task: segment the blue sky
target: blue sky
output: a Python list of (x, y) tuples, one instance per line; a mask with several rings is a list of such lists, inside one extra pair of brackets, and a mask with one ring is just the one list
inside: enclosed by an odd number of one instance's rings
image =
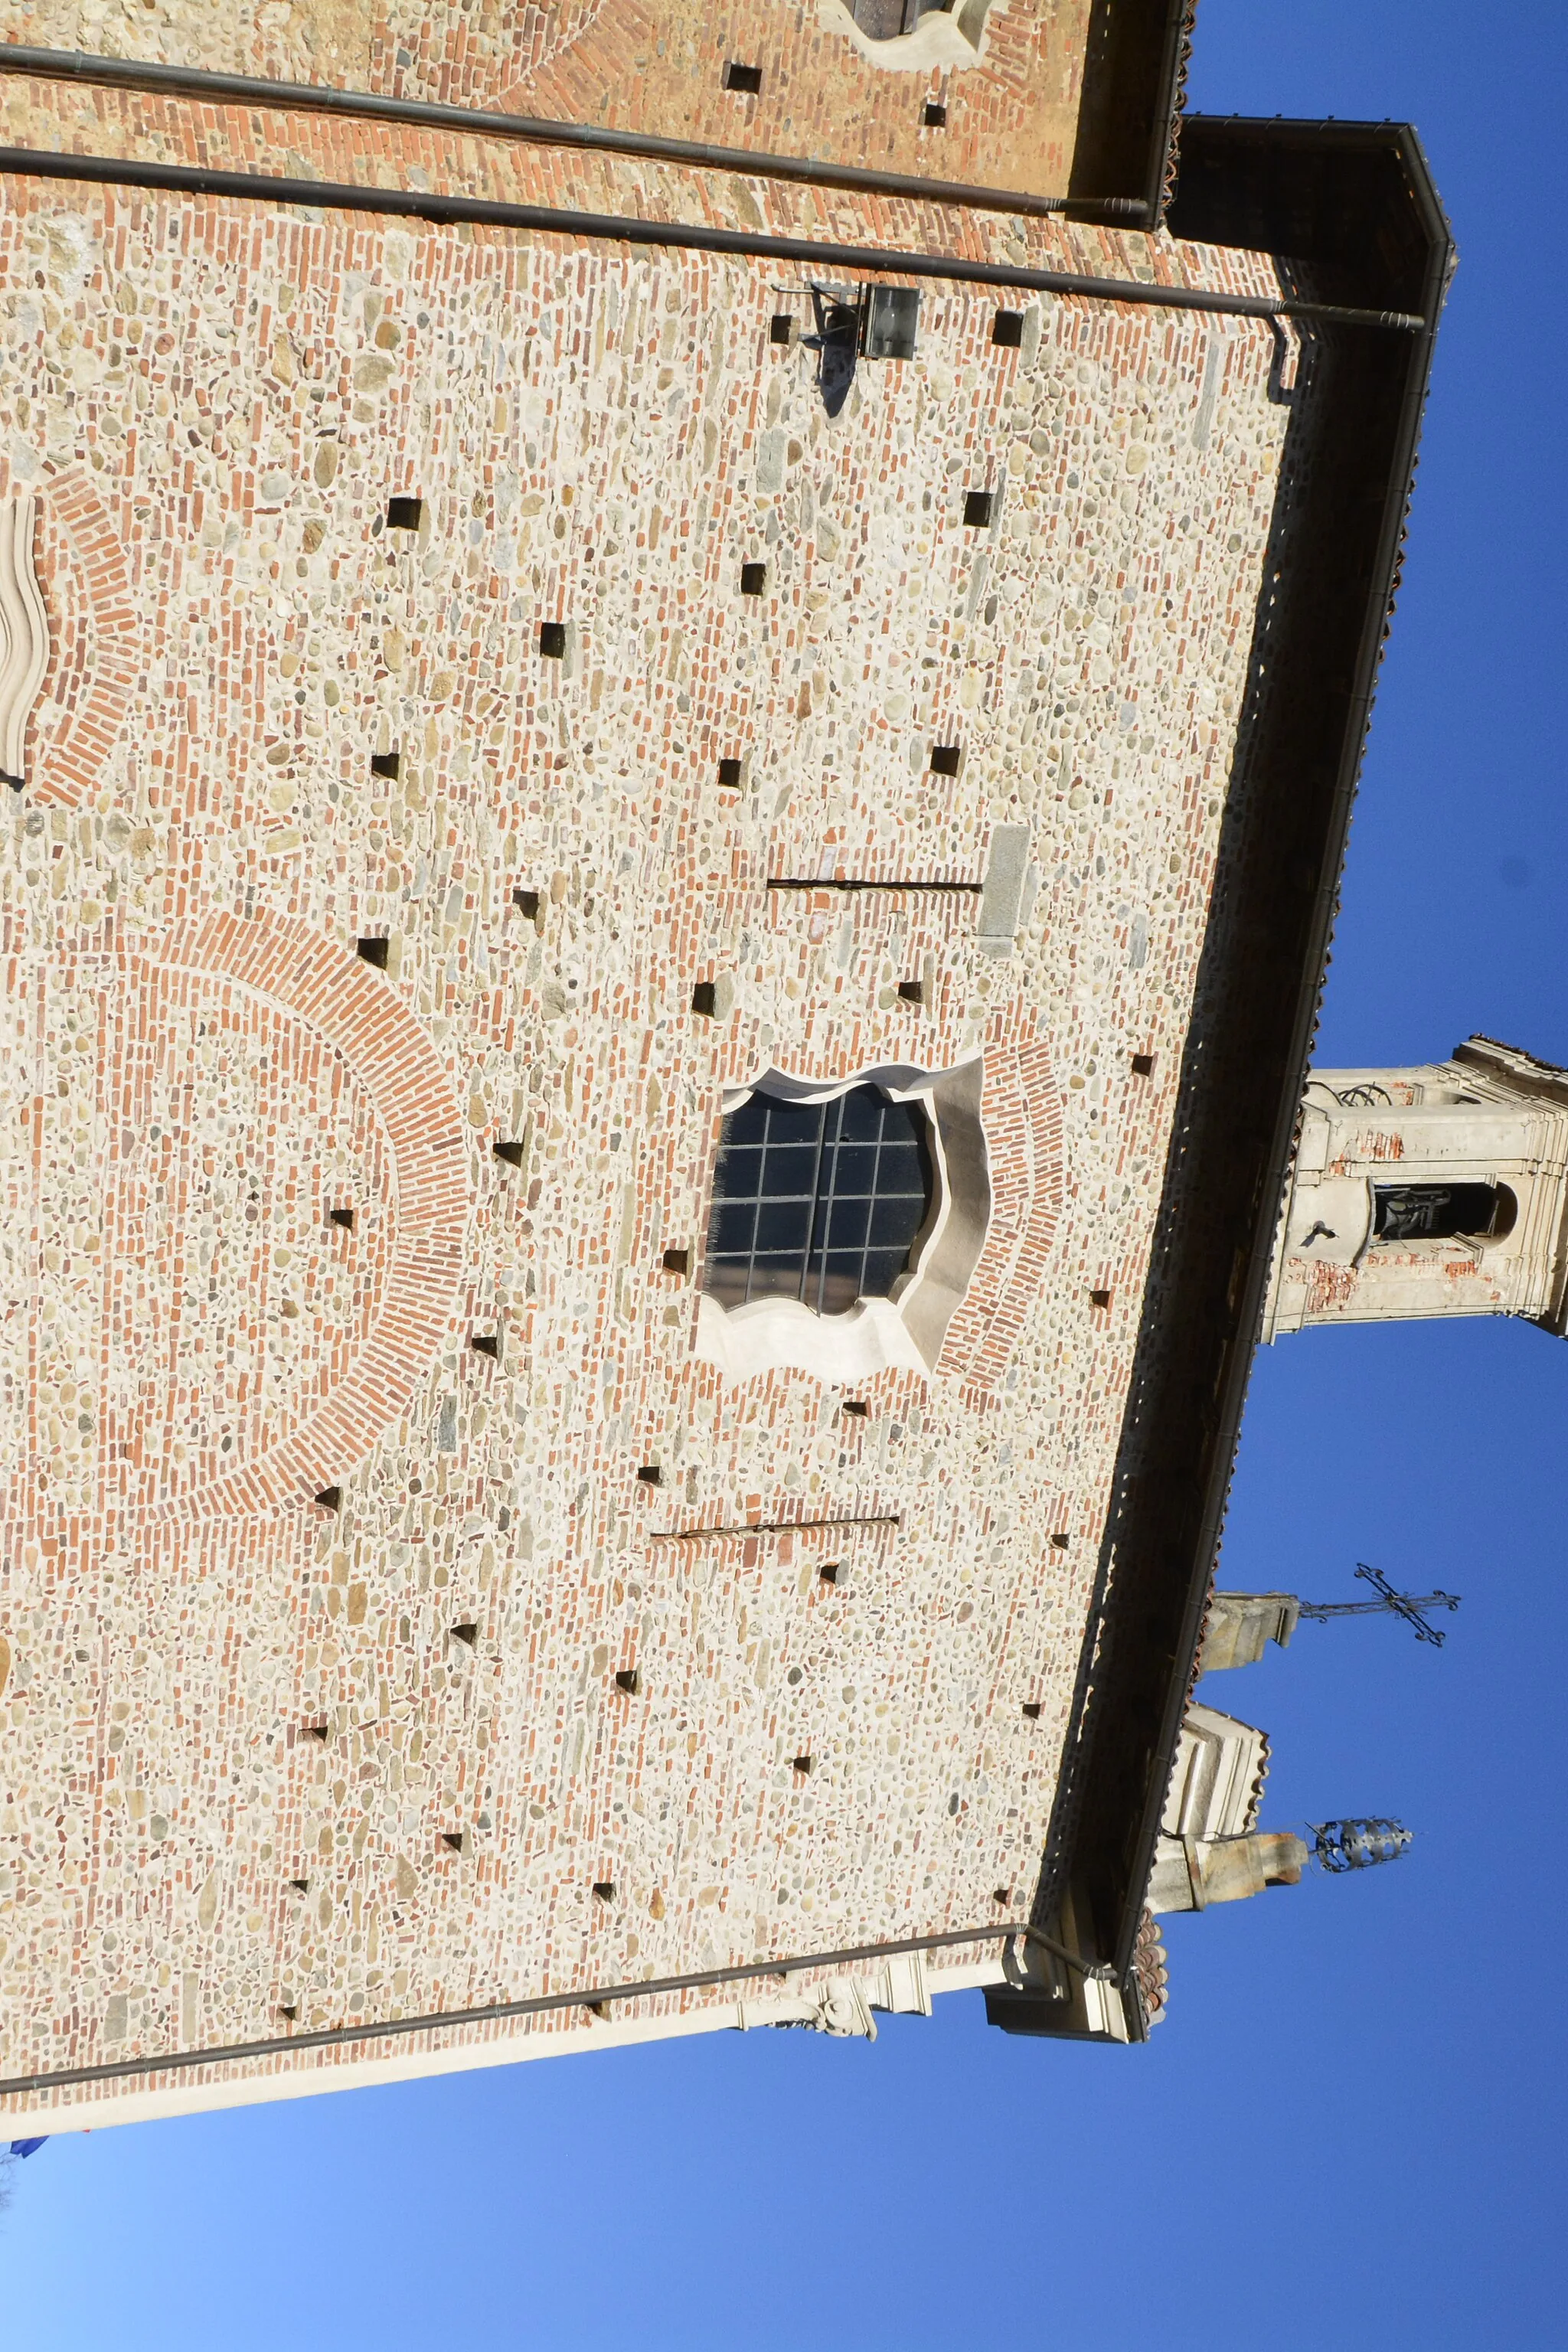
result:
[[(1225, 1549), (1226, 1582), (1349, 1598), (1356, 1559), (1465, 1595), (1441, 1653), (1383, 1621), (1301, 1628), (1292, 1647), (1206, 1694), (1268, 1727), (1276, 1748), (1266, 1822), (1356, 1811), (1400, 1813), (1419, 1833), (1401, 1864), (1168, 1925), (1174, 1989), (1170, 2020), (1136, 2053), (1017, 2042), (985, 2029), (978, 1996), (950, 1999), (933, 2021), (890, 2020), (874, 2049), (792, 2034), (722, 2038), (56, 2141), (20, 2168), (0, 2231), (0, 2296), (9, 2342), (48, 2352), (328, 2345), (424, 2352), (431, 2346), (918, 2349), (1014, 2340), (1080, 2352), (1500, 2347), (1521, 2352), (1565, 2341), (1561, 2295), (1563, 1875), (1548, 1827), (1565, 1777), (1561, 1435), (1568, 1417), (1568, 1347), (1526, 1327), (1490, 1324), (1301, 1335), (1258, 1360)], [(1568, 1063), (1562, 771), (1564, 310), (1560, 230), (1568, 12), (1429, 0), (1202, 0), (1191, 102), (1210, 110), (1409, 118), (1421, 129), (1462, 255), (1438, 356), (1402, 600), (1378, 701), (1321, 1036), (1325, 1062), (1436, 1058), (1476, 1028)]]

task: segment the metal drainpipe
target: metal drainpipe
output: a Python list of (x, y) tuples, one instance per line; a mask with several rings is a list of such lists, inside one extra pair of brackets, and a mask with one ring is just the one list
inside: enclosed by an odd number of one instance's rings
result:
[(79, 183), (387, 215), (439, 225), (460, 222), (656, 247), (714, 252), (799, 264), (826, 270), (853, 270), (1094, 299), (1210, 314), (1268, 319), (1286, 316), (1415, 334), (1427, 323), (1417, 315), (1299, 300), (1286, 296), (1251, 296), (970, 260), (966, 257), (830, 244), (691, 225), (343, 184), (14, 148), (0, 149), (0, 175), (44, 177)]
[(337, 88), (289, 82), (83, 53), (0, 44), (0, 72), (78, 81), (272, 110), (309, 110), (347, 118), (627, 155), (824, 187), (835, 187), (1026, 215), (1059, 214), (1142, 226), (1150, 210), (1143, 197), (1079, 198), (1047, 196), (780, 155)]
[(1026, 1922), (1005, 1922), (934, 1935), (659, 1979), (559, 1993), (408, 2018), (372, 2021), (213, 2048), (179, 2051), (0, 2080), (0, 2097), (21, 2096), (58, 2089), (279, 2056), (294, 2052), (395, 2039), (415, 2033), (502, 2021), (574, 2008), (599, 2009), (611, 2004), (823, 1969), (842, 1968), (997, 1938), (1032, 1942), (1086, 1976), (1102, 1978), (1110, 1973), (1102, 1965), (1085, 1961)]

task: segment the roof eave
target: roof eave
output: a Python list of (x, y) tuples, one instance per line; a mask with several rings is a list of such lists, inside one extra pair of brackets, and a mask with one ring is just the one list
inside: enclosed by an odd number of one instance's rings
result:
[[(1219, 1319), (1207, 1443), (1194, 1473), (1195, 1517), (1163, 1493), (1157, 1506), (1133, 1493), (1122, 1523), (1108, 1529), (1098, 1609), (1091, 1616), (1068, 1755), (1078, 1746), (1078, 1788), (1065, 1771), (1035, 1916), (1045, 1925), (1058, 1912), (1063, 1885), (1076, 1885), (1087, 1960), (1109, 1961), (1127, 1986), (1163, 1805), (1197, 1657), (1262, 1313), (1277, 1222), (1314, 1039), (1351, 816), (1401, 554), (1436, 332), (1455, 254), (1447, 224), (1415, 132), (1407, 126), (1191, 119), (1184, 130), (1184, 157), (1203, 163), (1209, 183), (1197, 204), (1185, 206), (1179, 188), (1169, 224), (1175, 234), (1259, 249), (1259, 164), (1281, 173), (1332, 183), (1340, 158), (1348, 173), (1395, 177), (1412, 218), (1401, 221), (1420, 280), (1403, 290), (1426, 322), (1416, 335), (1396, 339), (1353, 329), (1342, 337), (1341, 374), (1403, 369), (1396, 412), (1381, 460), (1382, 510), (1359, 614), (1331, 792), (1324, 797), (1318, 871), (1301, 920), (1293, 992), (1280, 987), (1279, 1031), (1268, 1135), (1244, 1234), (1232, 1226), (1245, 1263), (1226, 1265), (1210, 1235), (1205, 1276), (1228, 1302)], [(1348, 194), (1332, 230), (1340, 244), (1331, 257), (1295, 250), (1289, 266), (1297, 274), (1324, 273), (1340, 290), (1356, 275), (1344, 246), (1344, 220), (1354, 207)], [(1392, 289), (1375, 219), (1366, 219), (1361, 302), (1387, 301)], [(1155, 1387), (1129, 1407), (1121, 1470), (1135, 1489), (1147, 1433), (1134, 1434), (1135, 1405), (1159, 1411)], [(1351, 634), (1336, 608), (1296, 614), (1298, 635)], [(1226, 145), (1237, 156), (1236, 217), (1226, 222), (1222, 200)], [(1131, 1573), (1115, 1549), (1140, 1540), (1161, 1550)], [(1190, 1534), (1177, 1550), (1163, 1548), (1163, 1527), (1184, 1521)], [(1167, 1203), (1181, 1187), (1173, 1171), (1167, 1180)], [(1190, 1167), (1179, 1181), (1192, 1188), (1198, 1172)], [(1355, 471), (1341, 446), (1341, 472)], [(1272, 644), (1275, 667), (1288, 640)]]

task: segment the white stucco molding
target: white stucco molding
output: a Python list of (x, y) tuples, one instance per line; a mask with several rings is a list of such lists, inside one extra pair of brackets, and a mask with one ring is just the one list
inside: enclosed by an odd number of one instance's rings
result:
[(821, 1317), (797, 1299), (769, 1299), (726, 1310), (707, 1295), (700, 1302), (696, 1354), (738, 1382), (785, 1366), (802, 1370), (833, 1384), (855, 1384), (887, 1368), (899, 1367), (929, 1376), (982, 1253), (991, 1214), (991, 1192), (985, 1141), (980, 1116), (983, 1062), (978, 1054), (935, 1074), (903, 1066), (874, 1066), (830, 1082), (812, 1081), (772, 1068), (747, 1087), (726, 1090), (722, 1108), (728, 1116), (758, 1091), (797, 1103), (822, 1103), (864, 1084), (874, 1084), (897, 1101), (921, 1101), (928, 1114), (934, 1180), (932, 1209), (911, 1253), (912, 1264), (889, 1298), (865, 1298), (845, 1315)]
[(940, 7), (926, 12), (911, 32), (879, 39), (871, 37), (856, 22), (844, 0), (818, 0), (818, 19), (824, 28), (848, 39), (867, 62), (881, 69), (926, 73), (973, 67), (981, 61), (984, 32), (994, 0), (966, 0), (951, 10)]
[(19, 791), (25, 783), (25, 749), (27, 726), (43, 681), (48, 656), (48, 630), (46, 611), (34, 571), (33, 548), (37, 518), (37, 499), (30, 492), (0, 503), (0, 778)]

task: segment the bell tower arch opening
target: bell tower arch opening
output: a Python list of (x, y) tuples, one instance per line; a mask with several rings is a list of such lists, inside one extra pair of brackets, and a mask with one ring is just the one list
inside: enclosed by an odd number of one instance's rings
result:
[(1315, 1071), (1306, 1087), (1298, 1148), (1280, 1221), (1263, 1327), (1267, 1340), (1312, 1324), (1488, 1314), (1522, 1316), (1562, 1336), (1568, 1325), (1568, 1071), (1480, 1036), (1458, 1046), (1449, 1063), (1390, 1069)]
[(1389, 1243), (1408, 1240), (1445, 1240), (1461, 1237), (1480, 1242), (1505, 1239), (1517, 1221), (1518, 1200), (1511, 1188), (1500, 1183), (1426, 1181), (1405, 1184), (1373, 1184), (1373, 1238)]

